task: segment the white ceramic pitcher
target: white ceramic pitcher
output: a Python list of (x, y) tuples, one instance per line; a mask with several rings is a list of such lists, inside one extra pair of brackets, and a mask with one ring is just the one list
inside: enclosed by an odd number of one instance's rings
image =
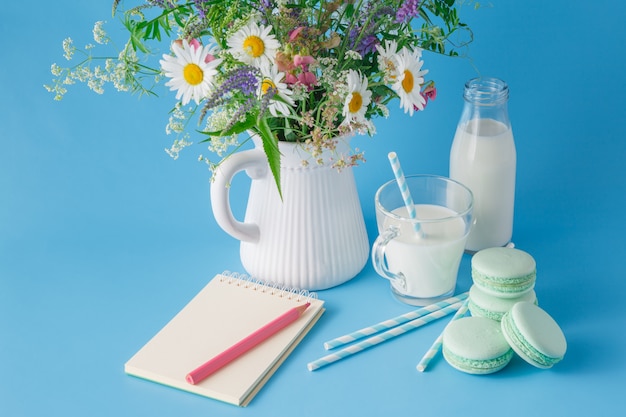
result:
[[(257, 142), (255, 149), (240, 152), (231, 156), (220, 165), (211, 188), (211, 203), (216, 222), (228, 233), (241, 241), (240, 250), (242, 264), (248, 274), (255, 278), (289, 287), (313, 290), (327, 289), (347, 281), (357, 275), (366, 264), (369, 254), (369, 244), (352, 168), (344, 168), (339, 171), (328, 164), (319, 165), (314, 162), (305, 167), (301, 162), (310, 157), (299, 144), (279, 142), (281, 156), (281, 183), (283, 199), (281, 200), (261, 144)], [(252, 179), (244, 222), (239, 221), (234, 218), (230, 205), (229, 186), (234, 175), (243, 170)], [(341, 139), (338, 144), (337, 152), (347, 152), (349, 148), (348, 139)], [(322, 156), (327, 160), (331, 157), (329, 152)]]

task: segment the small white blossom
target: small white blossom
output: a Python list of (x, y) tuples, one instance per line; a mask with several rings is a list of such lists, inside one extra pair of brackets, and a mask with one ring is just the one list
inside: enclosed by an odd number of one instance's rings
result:
[(362, 60), (362, 58), (361, 54), (356, 51), (352, 50), (350, 50), (345, 53), (346, 58), (358, 61)]
[(178, 159), (180, 151), (186, 147), (192, 145), (192, 142), (187, 140), (189, 136), (188, 132), (181, 137), (175, 140), (170, 148), (165, 149), (166, 153), (175, 160)]
[(72, 59), (74, 54), (76, 50), (75, 46), (73, 45), (73, 41), (72, 39), (68, 37), (63, 42), (63, 44), (64, 58), (69, 61)]
[(229, 148), (239, 145), (238, 135), (234, 134), (235, 135), (216, 137), (212, 138), (207, 147), (209, 151), (214, 153), (218, 156), (222, 157), (226, 154)]
[(179, 134), (183, 132), (185, 128), (185, 123), (188, 118), (179, 101), (175, 107), (172, 112), (166, 127), (166, 132), (168, 135), (174, 133)]
[(51, 66), (51, 73), (55, 76), (60, 76), (62, 72), (62, 68), (58, 65), (55, 63), (54, 62)]
[(388, 107), (385, 105), (381, 103), (377, 103), (376, 105), (377, 107), (381, 112), (383, 116), (383, 117), (388, 118), (390, 113)]
[(44, 87), (47, 91), (55, 94), (54, 99), (56, 101), (60, 101), (63, 97), (67, 90), (66, 88), (62, 86), (62, 84), (57, 83), (53, 86), (48, 85), (44, 85)]
[(102, 94), (104, 93), (103, 82), (101, 79), (94, 77), (87, 81), (87, 83), (88, 87), (93, 91), (98, 94)]
[(103, 25), (107, 22), (103, 21), (98, 21), (94, 23), (93, 32), (93, 37), (95, 41), (99, 44), (108, 44), (110, 40), (110, 39), (105, 31), (104, 32)]

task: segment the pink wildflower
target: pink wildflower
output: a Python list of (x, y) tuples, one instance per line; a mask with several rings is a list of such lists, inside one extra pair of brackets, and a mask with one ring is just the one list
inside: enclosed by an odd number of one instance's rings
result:
[(292, 85), (298, 83), (306, 86), (310, 90), (316, 85), (318, 81), (316, 76), (313, 72), (309, 71), (309, 65), (313, 64), (316, 60), (311, 56), (295, 55), (291, 61), (286, 55), (279, 53), (276, 60), (279, 70), (285, 72), (285, 79), (286, 83)]
[(301, 66), (304, 71), (308, 70), (308, 65), (309, 65), (315, 62), (315, 59), (311, 56), (294, 55), (293, 62), (295, 66)]
[[(429, 100), (435, 100), (437, 93), (436, 87), (435, 87), (433, 82), (431, 82), (421, 93), (422, 96), (425, 100), (424, 109)], [(421, 110), (415, 106), (414, 107), (415, 112)]]
[(290, 42), (292, 42), (296, 39), (297, 39), (300, 34), (305, 28), (303, 27), (298, 27), (290, 32), (289, 34), (289, 38)]
[(298, 78), (291, 72), (287, 72), (285, 75), (285, 79), (286, 83), (292, 85), (297, 83), (298, 82)]
[(189, 45), (193, 47), (197, 50), (199, 48), (202, 46), (199, 40), (194, 38), (189, 41)]
[(308, 87), (309, 91), (310, 90), (317, 84), (317, 80), (316, 76), (312, 72), (306, 71), (305, 71), (298, 75), (298, 81), (302, 84)]

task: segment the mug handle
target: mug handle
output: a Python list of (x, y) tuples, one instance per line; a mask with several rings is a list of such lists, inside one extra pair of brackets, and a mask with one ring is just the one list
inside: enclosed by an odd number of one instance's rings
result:
[(406, 291), (407, 289), (405, 276), (400, 272), (396, 274), (389, 270), (385, 258), (385, 251), (388, 243), (399, 235), (399, 228), (392, 225), (376, 238), (372, 248), (372, 261), (375, 271), (382, 277), (390, 281), (399, 289)]
[(253, 180), (262, 178), (267, 175), (268, 169), (266, 156), (262, 149), (252, 149), (233, 154), (221, 163), (216, 171), (213, 183), (210, 190), (210, 194), (212, 210), (216, 221), (223, 230), (232, 236), (239, 240), (254, 243), (258, 242), (260, 234), (258, 224), (241, 222), (235, 219), (231, 209), (229, 197), (230, 189), (230, 185), (234, 176), (241, 171), (245, 170), (248, 176)]

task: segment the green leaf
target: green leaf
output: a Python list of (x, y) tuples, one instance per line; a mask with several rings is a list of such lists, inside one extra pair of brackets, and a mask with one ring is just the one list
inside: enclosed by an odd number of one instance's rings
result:
[(348, 3), (345, 10), (345, 16), (347, 16), (351, 20), (354, 15), (356, 10), (354, 4), (352, 3)]
[(278, 141), (268, 124), (266, 119), (263, 117), (259, 117), (258, 120), (257, 127), (263, 143), (263, 148), (268, 160), (269, 166), (274, 178), (281, 199), (282, 201), (282, 194), (280, 174), (280, 163), (281, 155), (278, 146)]
[(142, 52), (147, 54), (149, 51), (143, 44), (141, 39), (133, 35), (132, 34), (130, 39), (133, 47), (133, 49), (137, 50), (138, 49)]
[(181, 18), (179, 14), (175, 13), (174, 16), (174, 18), (176, 22), (179, 27), (185, 27), (185, 23), (184, 22)]
[(145, 35), (145, 39), (156, 39), (159, 41), (161, 40), (158, 21), (155, 21), (151, 23), (151, 28), (149, 27)]
[(170, 35), (172, 31), (171, 25), (167, 15), (163, 14), (159, 19), (159, 21), (162, 27), (167, 35), (170, 36)]

